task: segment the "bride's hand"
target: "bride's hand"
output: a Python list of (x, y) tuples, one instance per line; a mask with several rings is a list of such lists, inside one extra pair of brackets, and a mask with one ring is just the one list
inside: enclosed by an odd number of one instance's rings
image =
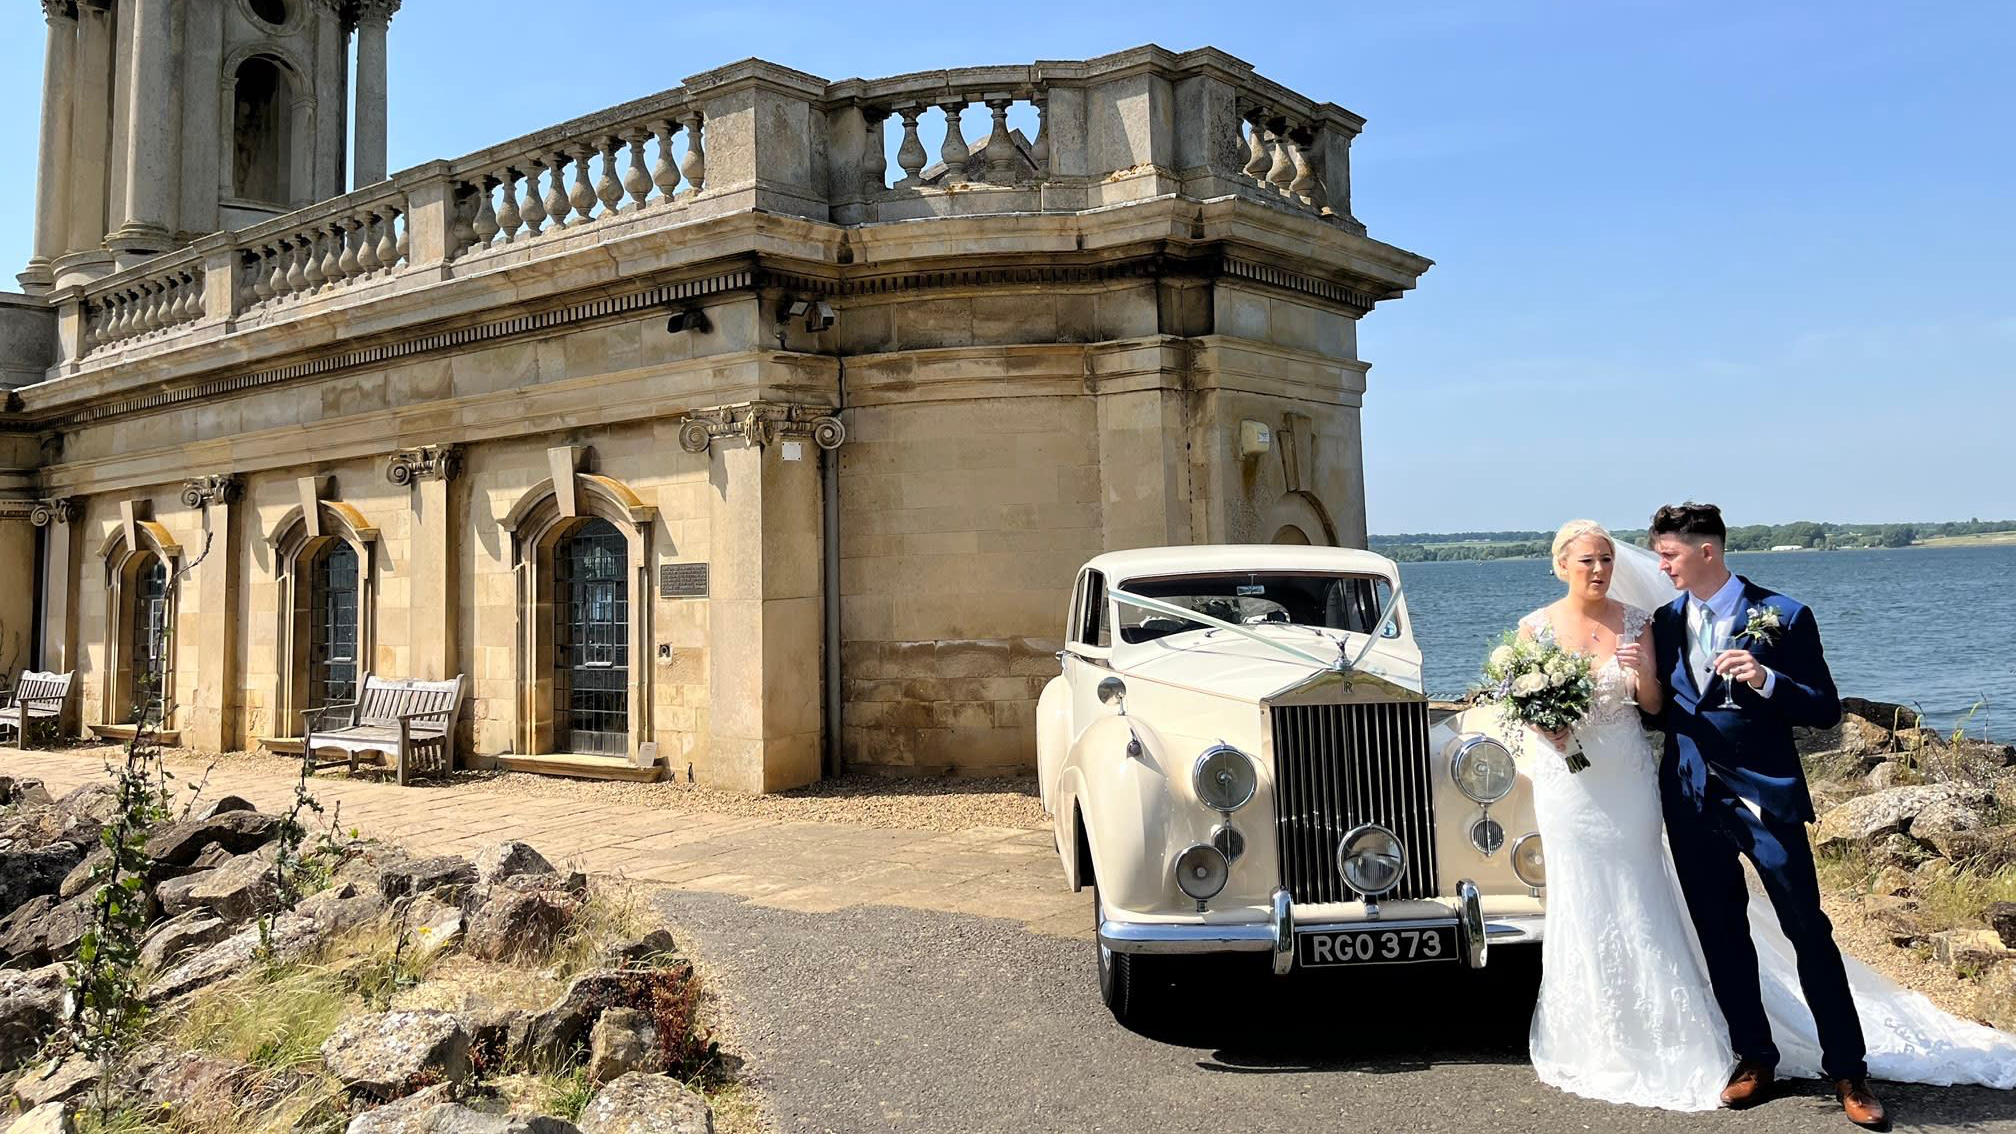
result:
[(1619, 643), (1616, 649), (1615, 656), (1620, 668), (1629, 674), (1640, 677), (1644, 675), (1647, 659), (1645, 653), (1639, 644), (1635, 642)]
[(1573, 734), (1572, 729), (1563, 729), (1553, 730), (1541, 728), (1535, 725), (1535, 730), (1545, 737), (1553, 746), (1565, 752), (1568, 747)]

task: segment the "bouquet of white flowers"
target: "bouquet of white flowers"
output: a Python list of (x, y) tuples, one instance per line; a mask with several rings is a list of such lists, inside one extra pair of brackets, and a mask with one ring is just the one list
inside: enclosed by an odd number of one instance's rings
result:
[[(1563, 649), (1547, 635), (1528, 640), (1508, 631), (1488, 656), (1482, 671), (1486, 682), (1480, 691), (1482, 700), (1500, 705), (1508, 717), (1541, 730), (1556, 731), (1570, 729), (1587, 715), (1595, 693), (1589, 656)], [(1585, 770), (1590, 764), (1578, 745), (1565, 756), (1570, 772)]]

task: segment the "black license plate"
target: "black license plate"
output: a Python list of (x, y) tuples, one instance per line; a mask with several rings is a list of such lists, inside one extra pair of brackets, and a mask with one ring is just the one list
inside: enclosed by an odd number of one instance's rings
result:
[(1298, 964), (1309, 967), (1422, 963), (1458, 960), (1456, 928), (1453, 924), (1421, 926), (1384, 926), (1369, 924), (1363, 927), (1303, 932), (1297, 932), (1296, 939)]

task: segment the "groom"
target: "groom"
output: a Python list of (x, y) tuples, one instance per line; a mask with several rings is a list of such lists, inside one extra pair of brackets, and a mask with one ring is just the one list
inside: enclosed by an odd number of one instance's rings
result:
[(1779, 1058), (1762, 1003), (1757, 957), (1746, 917), (1749, 893), (1738, 855), (1750, 858), (1787, 937), (1796, 949), (1799, 978), (1823, 1047), (1822, 1065), (1850, 1121), (1874, 1129), (1888, 1128), (1884, 1107), (1868, 1089), (1861, 1028), (1830, 922), (1824, 912), (1805, 826), (1815, 815), (1792, 736), (1792, 726), (1833, 727), (1842, 713), (1812, 613), (1799, 603), (1731, 574), (1723, 557), (1727, 530), (1717, 506), (1688, 503), (1660, 508), (1650, 524), (1651, 543), (1663, 571), (1683, 594), (1654, 614), (1654, 662), (1666, 693), (1658, 724), (1666, 736), (1659, 777), (1672, 856), (1739, 1064), (1721, 1097), (1724, 1105), (1740, 1109), (1766, 1100)]

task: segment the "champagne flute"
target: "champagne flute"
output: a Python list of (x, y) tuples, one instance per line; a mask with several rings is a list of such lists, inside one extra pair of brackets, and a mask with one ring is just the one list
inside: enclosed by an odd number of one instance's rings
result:
[[(1716, 657), (1736, 647), (1742, 636), (1734, 630), (1733, 624), (1730, 628), (1717, 629), (1712, 639)], [(1732, 678), (1715, 670), (1716, 674), (1721, 677), (1724, 684), (1722, 698), (1717, 707), (1724, 710), (1735, 710), (1740, 707), (1734, 697), (1734, 682)], [(1714, 664), (1711, 658), (1711, 671)]]
[[(1624, 696), (1620, 704), (1625, 707), (1638, 708), (1635, 694), (1638, 675), (1635, 670), (1624, 667), (1620, 661), (1619, 670), (1624, 682)], [(1589, 653), (1592, 658), (1600, 643), (1600, 633), (1592, 628), (1589, 637), (1590, 644)], [(1617, 649), (1621, 649), (1625, 643), (1620, 635), (1616, 642)], [(1613, 660), (1617, 650), (1613, 649)]]

